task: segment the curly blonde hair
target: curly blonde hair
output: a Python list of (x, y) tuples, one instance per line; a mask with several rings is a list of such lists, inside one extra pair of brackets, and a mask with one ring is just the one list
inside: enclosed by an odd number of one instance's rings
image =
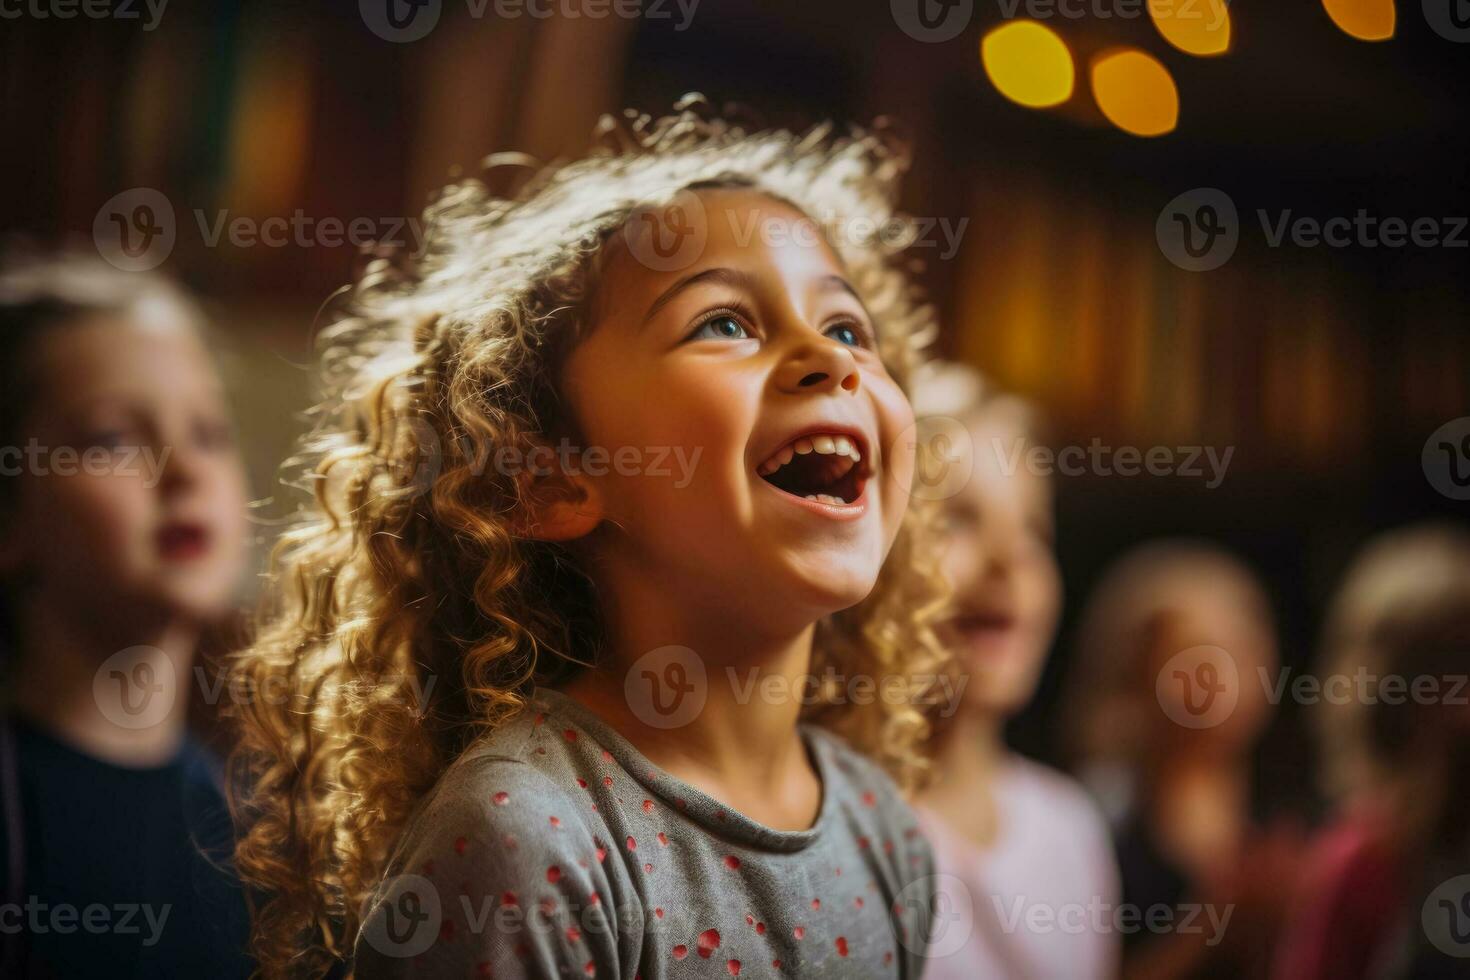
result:
[[(256, 640), (233, 663), (254, 697), (237, 708), (241, 740), (232, 761), (232, 803), (241, 831), (236, 863), (254, 898), (254, 949), (265, 976), (322, 975), (353, 946), (362, 903), (375, 885), (409, 811), (468, 743), (519, 712), (537, 685), (564, 680), (599, 653), (596, 597), (567, 549), (516, 534), (517, 518), (538, 489), (483, 463), (500, 449), (526, 454), (573, 430), (556, 393), (560, 364), (587, 325), (604, 243), (641, 208), (661, 206), (689, 187), (743, 186), (792, 204), (810, 216), (875, 219), (883, 234), (833, 244), (882, 331), (884, 362), (902, 385), (934, 332), (933, 314), (912, 288), (900, 255), (913, 238), (913, 224), (894, 211), (895, 188), (907, 158), (885, 130), (752, 131), (714, 115), (694, 96), (666, 117), (605, 118), (588, 157), (538, 171), (525, 185), (497, 197), (481, 179), (449, 185), (426, 211), (427, 246), (414, 269), (379, 259), (344, 293), (321, 338), (324, 399), (299, 454), (288, 462), (313, 502), (271, 555), (272, 586)], [(927, 681), (943, 669), (945, 657), (931, 628), (939, 587), (926, 552), (928, 518), (915, 500), (874, 591), (860, 604), (818, 625), (812, 673), (823, 677), (826, 666), (903, 679), (911, 695), (900, 704), (849, 705), (831, 694), (808, 709), (808, 718), (840, 732), (910, 786), (922, 775)], [(520, 160), (490, 157), (487, 170)]]

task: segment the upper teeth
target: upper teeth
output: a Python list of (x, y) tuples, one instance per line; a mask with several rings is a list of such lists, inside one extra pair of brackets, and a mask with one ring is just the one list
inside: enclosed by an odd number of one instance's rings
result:
[(854, 442), (846, 436), (821, 434), (797, 439), (782, 449), (761, 465), (758, 472), (762, 475), (769, 475), (788, 463), (797, 455), (806, 455), (814, 452), (818, 454), (846, 456), (857, 462), (861, 462), (861, 454)]

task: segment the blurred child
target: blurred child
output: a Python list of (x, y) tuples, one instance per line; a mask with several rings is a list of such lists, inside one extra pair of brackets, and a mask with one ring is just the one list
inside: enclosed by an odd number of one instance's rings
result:
[[(327, 420), (313, 435), (317, 512), (283, 543), (277, 615), (239, 665), (254, 687), (286, 685), (292, 704), (250, 703), (242, 759), (256, 780), (238, 863), (270, 899), (257, 916), (257, 948), (267, 976), (320, 971), (348, 954), (361, 980), (393, 976), (665, 977), (679, 975), (918, 976), (931, 855), (885, 766), (905, 782), (918, 771), (925, 727), (916, 676), (935, 672), (943, 656), (926, 618), (935, 591), (907, 515), (913, 452), (904, 380), (933, 321), (914, 299), (897, 256), (906, 225), (890, 210), (901, 161), (877, 134), (749, 132), (690, 107), (671, 117), (607, 125), (608, 147), (542, 174), (505, 200), (473, 181), (449, 188), (430, 210), (431, 249), (411, 278), (375, 267), (329, 335)], [(853, 679), (884, 684), (885, 698), (847, 696)]]
[(1253, 574), (1236, 559), (1207, 542), (1170, 541), (1148, 544), (1125, 556), (1106, 572), (1086, 608), (1078, 632), (1078, 658), (1067, 702), (1071, 753), (1080, 775), (1101, 801), (1112, 825), (1122, 883), (1122, 905), (1136, 917), (1123, 934), (1125, 977), (1252, 977), (1267, 969), (1272, 930), (1280, 915), (1273, 902), (1271, 874), (1284, 872), (1292, 843), (1286, 829), (1258, 829), (1252, 815), (1252, 749), (1269, 713), (1268, 690), (1278, 659), (1269, 602)]
[(6, 700), (0, 720), (0, 795), (4, 811), (0, 856), (5, 891), (0, 917), (5, 977), (243, 977), (249, 974), (245, 904), (232, 877), (215, 862), (228, 858), (232, 840), (217, 770), (184, 727), (192, 664), (201, 630), (230, 607), (242, 568), (246, 538), (243, 472), (218, 378), (199, 334), (200, 314), (175, 288), (149, 275), (119, 272), (95, 257), (11, 258), (0, 269), (0, 333), (7, 347), (0, 378), (0, 575), (0, 654)]
[[(952, 614), (942, 629), (957, 655), (957, 671), (965, 683), (958, 703), (946, 706), (938, 723), (934, 781), (919, 798), (940, 871), (945, 876), (927, 978), (1101, 978), (1114, 976), (1117, 966), (1116, 933), (1109, 927), (1098, 928), (1087, 909), (1116, 902), (1117, 876), (1106, 825), (1086, 793), (1069, 778), (1012, 752), (1004, 743), (1004, 724), (1031, 699), (1056, 629), (1061, 603), (1061, 579), (1053, 551), (1054, 523), (1051, 481), (1045, 476), (1010, 460), (1023, 460), (1036, 433), (1033, 412), (1025, 402), (997, 391), (969, 369), (948, 364), (916, 383), (916, 411), (962, 424), (969, 438), (956, 441), (962, 457), (948, 463), (970, 473), (956, 494), (945, 499), (944, 570), (954, 589)], [(1069, 919), (1066, 926), (1033, 931), (1025, 924), (1033, 906), (1060, 916), (1082, 915), (1080, 929)], [(957, 949), (945, 930), (971, 930), (969, 941)]]
[[(1425, 525), (1389, 532), (1368, 546), (1350, 568), (1328, 616), (1323, 649), (1324, 700), (1316, 710), (1326, 766), (1326, 789), (1336, 806), (1336, 818), (1315, 843), (1299, 906), (1281, 951), (1277, 974), (1283, 980), (1353, 980), (1357, 978), (1464, 976), (1464, 961), (1432, 942), (1421, 923), (1421, 909), (1439, 883), (1470, 872), (1470, 812), (1464, 788), (1470, 780), (1470, 712), (1465, 679), (1470, 672), (1470, 534), (1453, 526)], [(1461, 940), (1461, 955), (1470, 955), (1470, 944)]]

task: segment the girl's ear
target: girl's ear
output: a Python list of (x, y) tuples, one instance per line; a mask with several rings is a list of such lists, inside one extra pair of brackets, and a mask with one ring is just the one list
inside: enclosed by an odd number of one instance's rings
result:
[(532, 477), (525, 490), (522, 514), (515, 523), (517, 534), (539, 541), (561, 542), (579, 539), (592, 532), (603, 520), (605, 513), (602, 496), (594, 481), (578, 468), (572, 467), (570, 472), (563, 466), (551, 473)]

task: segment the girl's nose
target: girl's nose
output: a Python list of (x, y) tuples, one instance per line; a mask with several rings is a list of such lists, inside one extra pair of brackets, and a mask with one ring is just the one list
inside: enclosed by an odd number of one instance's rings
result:
[(819, 341), (806, 342), (791, 354), (781, 368), (779, 379), (781, 389), (790, 393), (830, 393), (840, 391), (855, 393), (859, 390), (860, 376), (856, 360), (848, 346), (825, 338)]

